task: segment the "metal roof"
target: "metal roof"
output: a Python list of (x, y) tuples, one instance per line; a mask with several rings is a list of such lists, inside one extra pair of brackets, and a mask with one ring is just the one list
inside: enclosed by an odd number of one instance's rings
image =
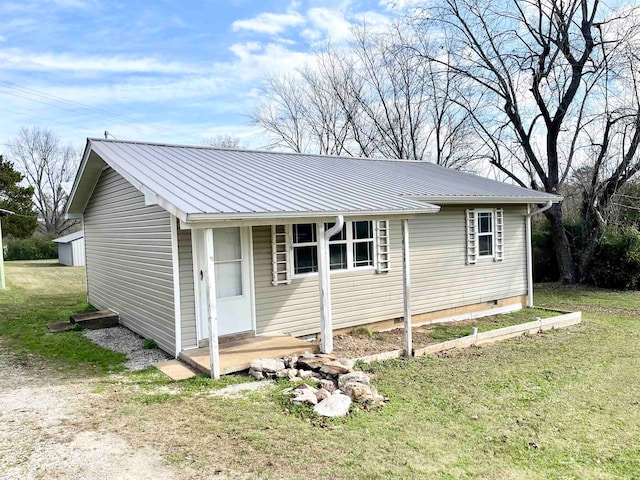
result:
[[(315, 216), (340, 214), (363, 215), (437, 212), (439, 207), (429, 202), (446, 203), (526, 203), (560, 201), (560, 197), (441, 167), (428, 162), (373, 159), (237, 150), (142, 143), (97, 139), (90, 139), (66, 209), (71, 213), (82, 213), (95, 182), (87, 181), (87, 188), (82, 188), (83, 172), (95, 154), (145, 194), (148, 202), (161, 205), (185, 221), (278, 216)], [(94, 166), (93, 173), (100, 171)]]
[(79, 230), (79, 231), (72, 233), (66, 235), (52, 240), (53, 242), (58, 243), (69, 243), (76, 240), (80, 239), (84, 237), (84, 234), (82, 230)]

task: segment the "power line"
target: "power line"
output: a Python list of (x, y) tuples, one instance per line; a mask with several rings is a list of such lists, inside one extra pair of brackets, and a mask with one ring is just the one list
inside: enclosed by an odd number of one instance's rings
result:
[[(80, 125), (53, 119), (46, 117), (31, 114), (4, 108), (0, 108), (0, 111), (3, 111), (26, 117), (32, 118), (49, 123), (52, 123), (72, 127), (75, 129), (85, 129), (87, 125)], [(3, 144), (4, 145), (9, 146), (8, 142)]]
[[(8, 81), (0, 80), (5, 89), (11, 89), (15, 92), (0, 92), (30, 101), (35, 102), (78, 113), (77, 108), (87, 111), (85, 113), (92, 115), (97, 118), (104, 117), (109, 117), (126, 121), (126, 123), (119, 123), (120, 125), (129, 126), (133, 123), (141, 128), (145, 128), (155, 130), (160, 130), (182, 134), (186, 133), (172, 128), (145, 122), (141, 122), (135, 118), (115, 113), (88, 105), (73, 101), (51, 94), (27, 87), (22, 86)], [(23, 95), (29, 95), (38, 98), (31, 98)], [(43, 100), (49, 100), (57, 103), (51, 103)]]
[[(79, 126), (79, 125), (61, 121), (59, 120), (55, 120), (40, 116), (29, 114), (8, 109), (4, 108), (0, 108), (0, 111), (3, 111), (27, 117), (34, 118), (38, 120), (43, 120), (47, 122), (63, 125), (69, 126), (75, 128), (79, 128), (83, 129), (87, 126)], [(7, 146), (10, 144), (2, 144)]]

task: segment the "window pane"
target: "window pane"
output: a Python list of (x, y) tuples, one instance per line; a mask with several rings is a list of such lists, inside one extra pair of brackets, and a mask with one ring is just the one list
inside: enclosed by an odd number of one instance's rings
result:
[(488, 212), (483, 213), (478, 213), (478, 225), (479, 233), (491, 233), (493, 229), (492, 228), (492, 214)]
[(293, 224), (293, 243), (305, 243), (316, 242), (316, 233), (315, 224), (311, 223), (307, 224)]
[(478, 237), (479, 251), (479, 256), (489, 256), (493, 255), (493, 235), (483, 235)]
[(213, 229), (214, 245), (214, 258), (215, 262), (229, 261), (241, 259), (241, 252), (240, 227), (231, 227), (229, 228)]
[(299, 274), (317, 272), (317, 246), (308, 246), (306, 247), (294, 247), (294, 265), (295, 273)]
[(369, 239), (373, 238), (373, 229), (371, 221), (359, 221), (357, 222), (353, 222), (353, 239)]
[(354, 244), (354, 266), (369, 266), (373, 265), (373, 242), (361, 242)]
[(347, 244), (338, 244), (329, 246), (330, 256), (330, 270), (347, 269)]
[[(342, 230), (337, 233), (330, 238), (330, 242), (335, 241), (346, 240), (346, 229), (344, 225), (342, 229)], [(325, 226), (325, 230), (327, 230), (335, 225), (335, 223), (326, 223)]]
[(215, 271), (216, 293), (216, 298), (225, 298), (242, 295), (242, 284), (241, 261), (235, 261), (219, 264), (215, 263)]

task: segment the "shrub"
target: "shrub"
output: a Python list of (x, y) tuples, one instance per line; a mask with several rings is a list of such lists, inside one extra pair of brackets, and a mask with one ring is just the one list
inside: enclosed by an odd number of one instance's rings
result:
[(611, 229), (606, 231), (597, 248), (593, 262), (590, 269), (589, 279), (595, 286), (620, 289), (638, 289), (640, 285), (640, 233), (634, 225), (617, 230)]
[(146, 340), (145, 338), (142, 348), (145, 349), (158, 349), (159, 347), (156, 341), (152, 339), (148, 338)]
[(57, 244), (51, 241), (57, 236), (49, 234), (47, 235), (35, 235), (29, 238), (22, 239), (16, 238), (10, 238), (6, 240), (5, 260), (30, 260), (55, 259), (58, 255)]
[(534, 282), (555, 281), (559, 278), (559, 271), (555, 254), (553, 247), (553, 242), (547, 221), (543, 223), (534, 225), (532, 233), (533, 278)]
[[(559, 277), (559, 271), (553, 241), (551, 234), (549, 222), (546, 220), (539, 222), (534, 222), (532, 232), (532, 242), (533, 270), (534, 282), (557, 281)], [(579, 223), (573, 223), (565, 222), (565, 228), (573, 256), (574, 262), (578, 263), (582, 252), (582, 225)]]

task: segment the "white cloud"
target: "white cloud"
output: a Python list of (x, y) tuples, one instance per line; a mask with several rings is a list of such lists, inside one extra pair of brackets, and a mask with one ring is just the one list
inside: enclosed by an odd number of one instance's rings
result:
[(94, 0), (52, 0), (49, 2), (57, 7), (63, 9), (88, 9), (93, 8), (98, 6), (98, 2)]
[(119, 56), (101, 57), (97, 55), (81, 56), (64, 53), (24, 53), (16, 48), (9, 50), (0, 51), (0, 62), (5, 70), (30, 71), (67, 71), (99, 73), (103, 72), (118, 73), (150, 73), (183, 74), (201, 73), (206, 70), (201, 66), (179, 62), (164, 62), (158, 59), (146, 57), (140, 58), (135, 58)]
[(290, 27), (295, 27), (304, 24), (306, 20), (296, 9), (299, 5), (294, 2), (289, 7), (286, 13), (277, 13), (263, 12), (252, 18), (234, 21), (232, 27), (232, 31), (246, 30), (273, 35), (282, 33)]
[(281, 43), (270, 43), (249, 42), (231, 45), (230, 50), (238, 57), (235, 62), (223, 64), (217, 64), (214, 69), (219, 72), (227, 71), (238, 79), (246, 82), (259, 81), (267, 74), (273, 72), (289, 72), (306, 64), (312, 57), (312, 53), (291, 50)]
[(345, 10), (316, 7), (308, 10), (307, 16), (313, 28), (306, 29), (302, 34), (310, 41), (315, 42), (321, 39), (327, 39), (337, 43), (351, 38), (351, 24), (346, 18)]

